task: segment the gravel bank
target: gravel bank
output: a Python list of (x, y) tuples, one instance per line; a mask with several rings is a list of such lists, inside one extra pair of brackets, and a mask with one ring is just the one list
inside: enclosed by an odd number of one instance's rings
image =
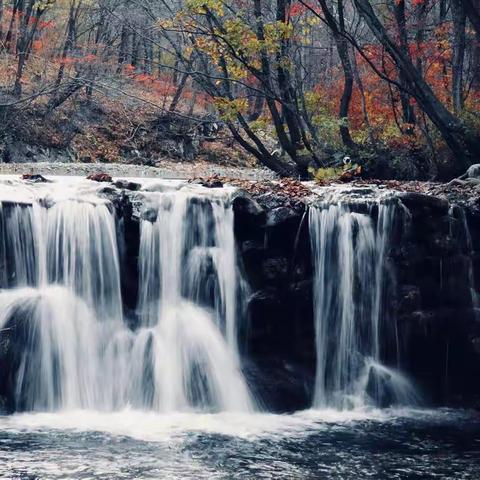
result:
[(177, 162), (165, 162), (156, 167), (129, 164), (85, 163), (53, 163), (48, 162), (28, 163), (0, 163), (0, 174), (15, 174), (34, 173), (46, 176), (50, 175), (75, 176), (86, 176), (92, 173), (106, 173), (113, 177), (141, 177), (175, 179), (188, 179), (215, 175), (243, 180), (270, 180), (276, 178), (275, 174), (268, 169), (260, 168), (247, 168), (222, 166), (204, 162), (198, 162), (194, 164)]

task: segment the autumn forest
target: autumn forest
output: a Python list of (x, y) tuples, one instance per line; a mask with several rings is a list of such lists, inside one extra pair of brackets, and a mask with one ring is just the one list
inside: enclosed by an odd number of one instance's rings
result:
[[(148, 135), (142, 140), (139, 132), (154, 118), (157, 126), (167, 119), (188, 129), (210, 126), (205, 136), (219, 135), (243, 158), (249, 158), (283, 176), (330, 175), (347, 156), (375, 176), (451, 179), (480, 158), (480, 5), (474, 0), (23, 0), (0, 0), (0, 136), (3, 142), (20, 132), (54, 148), (67, 147), (79, 158), (112, 162), (123, 157), (127, 140), (140, 150), (150, 141)], [(80, 108), (85, 112), (81, 131), (69, 127), (68, 120)], [(88, 124), (95, 108), (108, 113), (110, 123), (102, 120), (95, 128)]]

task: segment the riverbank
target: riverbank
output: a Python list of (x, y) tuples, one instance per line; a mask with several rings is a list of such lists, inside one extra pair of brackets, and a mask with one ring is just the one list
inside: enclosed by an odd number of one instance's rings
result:
[[(336, 179), (323, 182), (302, 182), (289, 178), (279, 179), (275, 173), (264, 167), (227, 166), (201, 161), (193, 163), (163, 160), (156, 166), (116, 163), (77, 163), (47, 162), (12, 163), (0, 163), (0, 175), (15, 175), (36, 174), (44, 176), (76, 176), (85, 177), (102, 172), (116, 180), (124, 178), (149, 178), (186, 180), (204, 184), (208, 186), (226, 184), (232, 185), (242, 189), (255, 196), (267, 194), (297, 199), (308, 197), (316, 187), (342, 185)], [(356, 179), (343, 185), (365, 192), (370, 188), (390, 190), (412, 194), (422, 194), (464, 206), (475, 213), (480, 212), (480, 179), (471, 178), (464, 180), (454, 180), (448, 183), (419, 181)]]
[(239, 167), (223, 166), (201, 161), (190, 163), (163, 160), (155, 167), (151, 166), (117, 163), (70, 163), (48, 162), (14, 163), (0, 163), (0, 174), (16, 174), (20, 175), (32, 173), (48, 176), (86, 176), (96, 173), (105, 173), (113, 177), (131, 177), (177, 179), (191, 179), (201, 177), (209, 177), (213, 175), (248, 180), (271, 180), (276, 178), (276, 174), (265, 168)]

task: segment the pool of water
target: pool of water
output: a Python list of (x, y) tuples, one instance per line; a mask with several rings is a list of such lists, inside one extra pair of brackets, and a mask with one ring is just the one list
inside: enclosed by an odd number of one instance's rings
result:
[(0, 479), (195, 479), (303, 479), (480, 479), (480, 415), (474, 412), (448, 410), (360, 411), (347, 412), (325, 411), (308, 411), (290, 415), (248, 414), (178, 414), (162, 415), (129, 410), (115, 413), (80, 411), (49, 414), (39, 413), (0, 417)]

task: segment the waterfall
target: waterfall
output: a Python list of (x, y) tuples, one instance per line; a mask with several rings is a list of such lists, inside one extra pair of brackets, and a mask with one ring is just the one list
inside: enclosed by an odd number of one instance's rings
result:
[(475, 252), (469, 226), (467, 220), (466, 214), (464, 209), (460, 207), (455, 207), (451, 206), (449, 211), (450, 225), (450, 235), (453, 235), (452, 228), (452, 223), (456, 218), (459, 223), (459, 227), (457, 243), (462, 250), (466, 253), (467, 267), (468, 275), (467, 275), (472, 306), (476, 320), (480, 321), (480, 297), (475, 284), (473, 260)]
[(123, 327), (118, 258), (114, 217), (107, 203), (98, 198), (95, 203), (66, 199), (47, 206), (41, 199), (35, 199), (29, 204), (3, 204), (1, 213), (2, 237), (1, 241), (4, 270), (3, 289), (0, 294), (0, 328), (13, 320), (25, 347), (20, 357), (16, 381), (15, 402), (18, 409), (36, 410), (80, 407), (91, 408), (107, 405), (102, 399), (112, 382), (105, 371), (105, 360), (102, 354), (104, 344)]
[(12, 330), (12, 340), (20, 347), (11, 363), (15, 371), (14, 407), (19, 410), (50, 410), (83, 408), (109, 411), (130, 406), (158, 411), (205, 410), (249, 410), (254, 406), (241, 371), (236, 341), (239, 285), (233, 231), (233, 214), (229, 190), (217, 195), (209, 195), (200, 188), (179, 188), (166, 192), (145, 193), (146, 200), (154, 203), (157, 209), (156, 221), (142, 220), (140, 230), (138, 328), (131, 329), (123, 317), (119, 259), (115, 212), (110, 202), (98, 195), (101, 186), (95, 183), (76, 179), (63, 186), (56, 184), (36, 185), (8, 180), (2, 187), (0, 218), (0, 329)]
[(157, 210), (156, 221), (142, 220), (141, 227), (139, 260), (140, 268), (140, 291), (138, 309), (142, 327), (149, 334), (140, 336), (136, 347), (142, 359), (148, 350), (152, 364), (152, 374), (156, 379), (154, 384), (161, 387), (152, 392), (153, 404), (159, 409), (184, 408), (191, 403), (203, 408), (212, 404), (221, 409), (247, 410), (251, 408), (248, 390), (240, 373), (236, 339), (237, 293), (237, 270), (233, 232), (233, 214), (228, 193), (201, 195), (194, 191), (152, 192), (149, 200)]
[(390, 271), (387, 259), (396, 208), (395, 201), (377, 201), (368, 206), (368, 212), (360, 213), (346, 198), (334, 197), (309, 209), (309, 225), (314, 268), (314, 306), (317, 362), (313, 405), (318, 408), (325, 407), (347, 408), (363, 405), (370, 402), (376, 403), (385, 402), (387, 397), (392, 403), (413, 401), (415, 395), (413, 390), (402, 376), (381, 364), (380, 339), (381, 323), (389, 320), (387, 297)]

